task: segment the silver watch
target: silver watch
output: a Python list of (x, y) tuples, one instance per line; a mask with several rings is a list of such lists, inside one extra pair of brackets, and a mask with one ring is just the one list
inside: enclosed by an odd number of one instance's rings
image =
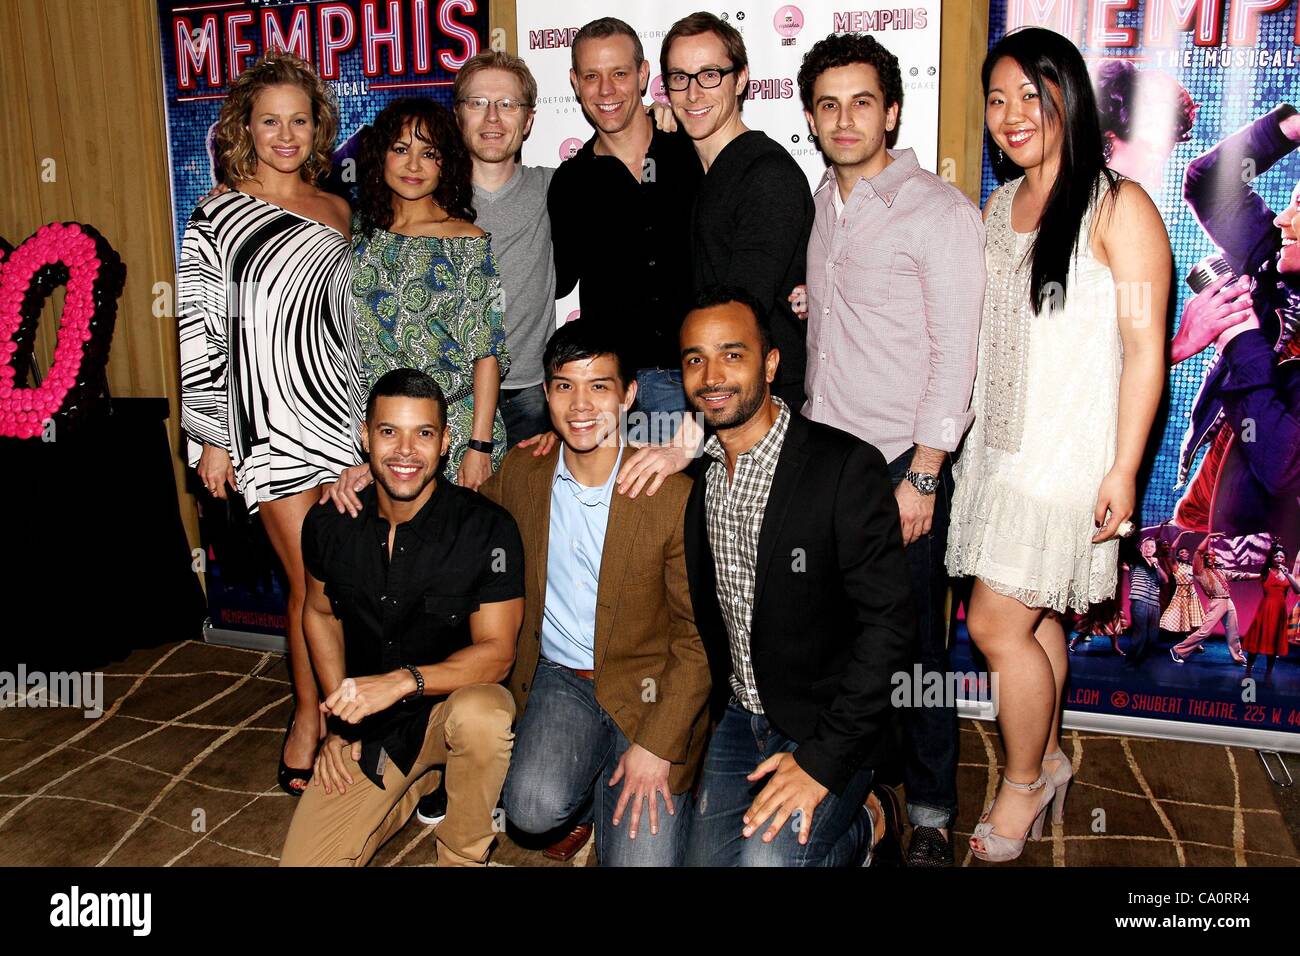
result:
[(938, 484), (938, 475), (917, 472), (908, 470), (905, 475), (905, 479), (914, 486), (921, 495), (927, 496), (932, 495), (936, 492)]

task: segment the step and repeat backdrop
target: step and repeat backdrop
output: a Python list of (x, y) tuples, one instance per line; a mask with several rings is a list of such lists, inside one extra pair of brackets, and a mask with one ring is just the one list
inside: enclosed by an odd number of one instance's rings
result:
[[(811, 189), (819, 182), (826, 168), (803, 115), (796, 79), (803, 56), (816, 41), (832, 33), (869, 32), (900, 59), (905, 95), (897, 146), (914, 148), (920, 165), (933, 171), (938, 169), (939, 89), (941, 2), (929, 0), (898, 9), (851, 9), (848, 3), (816, 0), (795, 5), (765, 0), (722, 6), (691, 0), (625, 0), (615, 6), (606, 0), (517, 0), (517, 52), (526, 59), (539, 84), (537, 115), (523, 155), (529, 165), (555, 166), (576, 151), (594, 133), (574, 95), (569, 79), (572, 37), (582, 25), (603, 16), (616, 15), (636, 29), (651, 67), (646, 103), (668, 103), (659, 69), (661, 41), (675, 21), (702, 8), (730, 22), (743, 36), (749, 61), (750, 84), (743, 110), (745, 124), (784, 144), (808, 175)], [(577, 288), (556, 305), (560, 320), (577, 313)]]

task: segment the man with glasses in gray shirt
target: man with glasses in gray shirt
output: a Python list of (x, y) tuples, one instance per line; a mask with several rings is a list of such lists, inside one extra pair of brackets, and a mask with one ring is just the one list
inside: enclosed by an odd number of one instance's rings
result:
[(510, 447), (550, 428), (543, 389), (542, 353), (547, 339), (556, 327), (555, 280), (550, 220), (547, 211), (547, 194), (555, 169), (518, 164), (517, 157), (534, 121), (538, 85), (523, 60), (505, 52), (488, 50), (470, 59), (457, 75), (453, 90), (457, 118), (472, 161), (473, 204), (477, 214), (477, 224), (490, 234), (505, 297), (504, 320), (507, 347), (512, 358), (511, 367), (502, 384), (499, 403)]

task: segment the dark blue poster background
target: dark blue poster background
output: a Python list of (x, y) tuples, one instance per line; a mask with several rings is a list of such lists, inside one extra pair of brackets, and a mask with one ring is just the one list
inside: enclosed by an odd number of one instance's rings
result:
[[(176, 248), (194, 205), (213, 186), (212, 129), (231, 80), (268, 48), (286, 48), (310, 61), (332, 86), (339, 106), (339, 133), (330, 188), (345, 195), (350, 192), (357, 134), (392, 98), (422, 94), (450, 106), (454, 75), (469, 58), (486, 48), (488, 11), (487, 0), (327, 0), (292, 2), (280, 0), (222, 0), (206, 3), (189, 0), (158, 0)], [(259, 523), (246, 517), (241, 501), (222, 502), (200, 496), (201, 537), (205, 553), (211, 626), (224, 631), (284, 634), (285, 601), (278, 563)]]

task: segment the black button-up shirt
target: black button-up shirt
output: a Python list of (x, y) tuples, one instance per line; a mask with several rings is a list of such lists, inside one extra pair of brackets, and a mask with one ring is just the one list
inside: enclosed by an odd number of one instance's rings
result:
[(548, 195), (557, 278), (556, 296), (568, 295), (578, 282), (582, 315), (615, 324), (632, 367), (680, 369), (679, 329), (693, 296), (690, 233), (691, 210), (704, 172), (691, 140), (683, 132), (665, 133), (655, 128), (639, 182), (618, 157), (595, 153), (596, 135), (556, 170)]
[[(356, 518), (338, 512), (333, 504), (316, 505), (305, 517), (302, 542), (305, 568), (323, 584), (334, 613), (343, 624), (346, 675), (356, 677), (388, 673), (404, 665), (430, 665), (471, 644), (468, 617), (481, 606), (524, 596), (523, 548), (515, 522), (505, 510), (476, 493), (437, 479), (436, 491), (416, 515), (396, 528), (390, 555), (388, 546), (389, 522), (378, 514), (376, 486), (372, 485), (361, 493), (362, 509)], [(412, 703), (402, 702), (362, 720), (349, 734), (362, 742), (361, 770), (382, 788), (382, 752), (408, 775), (422, 746), (431, 709), (444, 697), (428, 695)]]

